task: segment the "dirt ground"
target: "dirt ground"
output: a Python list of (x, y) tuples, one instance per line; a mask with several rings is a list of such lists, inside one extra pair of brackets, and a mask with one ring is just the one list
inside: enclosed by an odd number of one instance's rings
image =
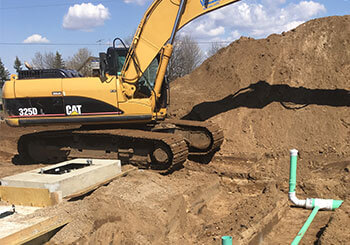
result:
[[(224, 130), (225, 140), (219, 152), (211, 159), (205, 162), (194, 159), (186, 161), (183, 168), (168, 175), (161, 175), (152, 171), (137, 170), (78, 200), (64, 202), (55, 207), (37, 211), (35, 215), (55, 214), (60, 216), (71, 217), (72, 221), (50, 240), (49, 244), (220, 244), (220, 236), (233, 235), (234, 244), (290, 244), (309, 215), (310, 210), (293, 207), (288, 200), (289, 149), (299, 149), (297, 184), (297, 196), (301, 199), (308, 197), (328, 198), (344, 200), (343, 205), (335, 211), (323, 211), (319, 212), (300, 244), (347, 244), (350, 239), (350, 117), (349, 111), (350, 101), (350, 15), (312, 20), (289, 32), (257, 40), (242, 37), (207, 60), (191, 74), (171, 83), (171, 102), (170, 113), (172, 117), (200, 120), (213, 120)], [(42, 165), (14, 165), (11, 160), (16, 153), (16, 141), (20, 135), (40, 128), (13, 129), (0, 122), (0, 177), (36, 168)], [(267, 216), (279, 217), (266, 224)]]

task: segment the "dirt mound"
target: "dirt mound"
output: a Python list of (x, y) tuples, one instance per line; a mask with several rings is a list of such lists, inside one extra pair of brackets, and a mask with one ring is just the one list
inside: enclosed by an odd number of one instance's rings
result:
[(350, 103), (349, 89), (350, 85), (350, 16), (339, 17), (335, 16), (310, 21), (289, 32), (278, 35), (274, 34), (265, 39), (258, 40), (242, 37), (207, 60), (191, 74), (175, 81), (172, 85), (172, 104), (170, 110), (172, 116), (198, 120), (212, 120), (216, 122), (224, 129), (226, 140), (222, 148), (221, 154), (279, 153), (293, 147), (306, 151), (335, 152), (342, 154), (349, 151), (349, 135), (350, 115), (347, 110)]

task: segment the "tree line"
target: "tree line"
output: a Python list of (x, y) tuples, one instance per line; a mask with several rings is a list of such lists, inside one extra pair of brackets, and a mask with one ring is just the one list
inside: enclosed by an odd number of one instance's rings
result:
[[(213, 42), (205, 55), (199, 46), (199, 45), (191, 36), (179, 36), (174, 43), (173, 53), (168, 66), (168, 73), (167, 75), (170, 82), (180, 77), (187, 75), (200, 65), (204, 59), (214, 55), (219, 49), (224, 48), (222, 44)], [(42, 52), (36, 52), (29, 65), (34, 69), (65, 69), (80, 70), (79, 72), (85, 76), (91, 75), (91, 67), (88, 65), (81, 67), (92, 55), (91, 51), (86, 48), (80, 48), (73, 56), (69, 57), (65, 60), (62, 58), (62, 54), (56, 51), (56, 53), (50, 52), (40, 53)], [(0, 58), (0, 84), (9, 79), (9, 73), (4, 66)], [(17, 73), (22, 70), (24, 65), (17, 56), (13, 66)]]
[[(62, 54), (56, 51), (56, 53), (50, 52), (40, 53), (42, 52), (36, 52), (29, 65), (32, 69), (65, 69), (78, 70), (85, 61), (92, 55), (90, 51), (86, 48), (80, 48), (73, 56), (69, 57), (65, 60), (62, 58)], [(14, 62), (14, 66), (13, 66), (17, 73), (23, 69), (23, 64), (16, 55), (16, 58)], [(82, 69), (81, 73), (88, 76), (88, 69)]]
[[(47, 52), (43, 53), (39, 52), (36, 52), (30, 63), (27, 64), (34, 69), (67, 69), (78, 70), (91, 55), (91, 51), (86, 48), (80, 48), (73, 56), (68, 58), (67, 60), (63, 60), (62, 56), (57, 50), (55, 54), (52, 52)], [(5, 81), (9, 79), (10, 74), (2, 62), (0, 57), (0, 84), (1, 88)], [(17, 55), (13, 67), (17, 73), (24, 69), (24, 65)], [(91, 70), (88, 66), (82, 68), (80, 72), (84, 75), (87, 76), (91, 75)]]

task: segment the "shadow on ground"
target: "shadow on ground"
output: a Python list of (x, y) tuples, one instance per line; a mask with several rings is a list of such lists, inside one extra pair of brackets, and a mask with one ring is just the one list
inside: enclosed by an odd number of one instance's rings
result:
[[(275, 85), (271, 85), (265, 81), (260, 81), (245, 88), (243, 88), (232, 94), (218, 101), (204, 102), (194, 106), (190, 112), (181, 119), (204, 121), (221, 113), (234, 109), (242, 107), (260, 109), (274, 102), (279, 102), (287, 109), (300, 109), (310, 105), (321, 105), (337, 107), (350, 106), (350, 91), (343, 89), (336, 89), (332, 90), (326, 89), (310, 89), (302, 87), (292, 87), (288, 85), (281, 84)], [(291, 106), (287, 104), (294, 104)]]

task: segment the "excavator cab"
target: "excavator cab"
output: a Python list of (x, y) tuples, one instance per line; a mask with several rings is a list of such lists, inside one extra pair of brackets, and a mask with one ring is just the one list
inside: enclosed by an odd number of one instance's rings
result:
[[(107, 80), (106, 74), (111, 75), (116, 75), (114, 76), (120, 75), (128, 53), (128, 49), (124, 44), (124, 47), (115, 47), (115, 41), (121, 39), (117, 38), (113, 42), (113, 46), (108, 48), (106, 53), (99, 53), (100, 61), (100, 77), (103, 82)], [(147, 69), (143, 72), (138, 81), (137, 86), (137, 90), (135, 94), (135, 98), (147, 98), (151, 96), (154, 86), (157, 72), (160, 60), (160, 54), (158, 54), (151, 63)], [(164, 87), (162, 92), (166, 93), (164, 90), (166, 85), (164, 81)], [(165, 103), (164, 98), (161, 104)], [(166, 80), (166, 78), (163, 79)]]
[(128, 52), (128, 48), (121, 48), (109, 47), (106, 53), (101, 53), (99, 54), (100, 60), (100, 68), (101, 80), (105, 81), (106, 79), (106, 74), (113, 75), (118, 75), (121, 71), (126, 58)]

